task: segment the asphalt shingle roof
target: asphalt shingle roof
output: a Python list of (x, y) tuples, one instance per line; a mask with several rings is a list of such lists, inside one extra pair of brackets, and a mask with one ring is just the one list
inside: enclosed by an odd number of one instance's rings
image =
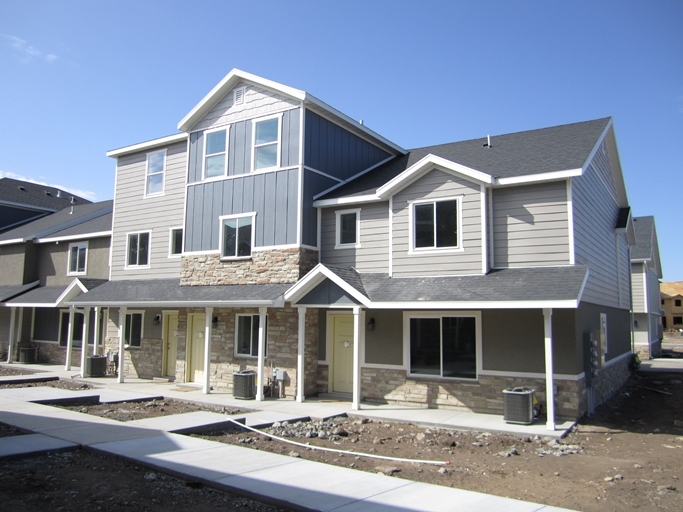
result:
[(642, 217), (633, 217), (633, 223), (636, 239), (636, 245), (631, 247), (631, 260), (642, 260), (651, 258), (653, 253), (653, 245), (652, 247), (654, 224), (654, 216), (644, 216)]
[(63, 286), (45, 286), (36, 288), (7, 301), (7, 305), (28, 304), (44, 304), (47, 306), (54, 305), (58, 299), (68, 286), (67, 284)]
[(583, 166), (610, 121), (610, 117), (594, 120), (508, 134), (491, 136), (491, 147), (487, 147), (487, 138), (483, 138), (413, 149), (406, 155), (397, 158), (353, 180), (318, 199), (329, 199), (370, 194), (429, 154), (435, 155), (490, 175), (496, 178), (510, 178), (577, 169)]
[(23, 181), (5, 177), (0, 179), (0, 202), (6, 202), (49, 209), (53, 211), (57, 211), (71, 205), (71, 197), (75, 198), (75, 204), (87, 204), (92, 202), (72, 193), (50, 186)]
[(189, 286), (180, 286), (178, 279), (156, 279), (152, 280), (132, 280), (110, 281), (74, 299), (72, 303), (78, 305), (134, 305), (143, 306), (147, 303), (186, 304), (194, 303), (204, 305), (215, 304), (229, 302), (241, 303), (274, 301), (283, 295), (286, 290), (292, 286), (291, 284), (237, 285)]
[[(109, 223), (108, 230), (111, 230), (111, 216), (113, 201), (109, 200), (101, 202), (78, 205), (69, 206), (59, 211), (0, 234), (0, 242), (18, 239), (28, 240), (33, 238), (51, 236), (55, 233), (68, 231), (73, 234), (84, 234), (95, 231), (88, 231), (94, 228), (101, 232), (101, 222)], [(104, 220), (84, 227), (78, 227), (102, 217), (108, 217), (108, 221)]]
[(22, 293), (28, 290), (37, 286), (38, 282), (21, 285), (0, 285), (0, 302), (5, 301)]

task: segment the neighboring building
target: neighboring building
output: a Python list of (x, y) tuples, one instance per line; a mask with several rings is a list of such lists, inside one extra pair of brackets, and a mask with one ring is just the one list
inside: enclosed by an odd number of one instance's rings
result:
[(91, 202), (59, 188), (8, 178), (0, 178), (0, 233), (41, 217), (51, 214), (73, 204), (87, 204)]
[(643, 217), (634, 217), (633, 221), (636, 238), (636, 244), (631, 250), (631, 275), (632, 291), (633, 331), (635, 351), (645, 358), (656, 357), (660, 355), (663, 334), (661, 316), (659, 281), (663, 276), (662, 272), (655, 221), (653, 215)]
[(683, 327), (683, 282), (660, 282), (661, 304), (661, 308), (663, 311), (662, 321), (663, 329), (669, 332), (679, 332)]
[[(348, 395), (357, 409), (362, 400), (434, 407), (462, 407), (479, 412), (502, 413), (502, 389), (512, 386), (532, 385), (549, 411), (548, 426), (553, 429), (555, 416), (576, 418), (610, 396), (628, 378), (631, 355), (629, 246), (635, 239), (611, 118), (406, 151), (303, 91), (233, 69), (178, 125), (182, 133), (108, 152), (117, 160), (110, 281), (70, 301), (73, 305), (109, 308), (108, 348), (124, 351), (120, 376), (165, 377), (232, 392), (234, 373), (254, 368), (262, 385), (281, 376), (287, 397), (339, 392)], [(601, 357), (591, 362), (591, 339), (599, 344)], [(263, 386), (258, 386), (257, 399), (263, 399)], [(548, 389), (556, 399), (546, 400)]]
[[(66, 301), (105, 282), (109, 273), (109, 255), (111, 240), (112, 200), (96, 203), (70, 206), (56, 213), (38, 219), (0, 234), (0, 261), (3, 266), (0, 288), (7, 291), (0, 300), (0, 340), (5, 348), (11, 340), (15, 349), (12, 359), (17, 360), (17, 347), (38, 346), (39, 362), (70, 364), (72, 354), (80, 359), (86, 311), (65, 306)], [(102, 310), (87, 310), (88, 343), (102, 340), (101, 334), (96, 335), (102, 314)], [(74, 343), (72, 352), (66, 351), (70, 341)]]

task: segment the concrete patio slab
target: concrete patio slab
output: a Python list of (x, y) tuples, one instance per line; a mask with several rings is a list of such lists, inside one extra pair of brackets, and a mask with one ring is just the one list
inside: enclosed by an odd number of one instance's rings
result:
[(50, 452), (54, 452), (74, 450), (80, 447), (78, 444), (65, 441), (41, 434), (30, 434), (24, 435), (12, 436), (0, 438), (0, 459), (14, 458), (32, 455), (38, 455)]
[(100, 394), (99, 390), (81, 390), (75, 391), (45, 386), (38, 386), (40, 387), (10, 388), (0, 389), (0, 396), (7, 396), (17, 400), (36, 403), (66, 403), (70, 402), (89, 403), (99, 403), (100, 398)]
[(202, 411), (143, 419), (126, 422), (127, 425), (140, 427), (181, 434), (207, 432), (221, 430), (233, 425), (232, 421), (224, 414)]
[(88, 445), (112, 441), (116, 441), (129, 440), (152, 437), (158, 435), (158, 431), (130, 426), (116, 422), (116, 424), (104, 423), (97, 424), (95, 429), (92, 424), (84, 422), (79, 422), (71, 425), (42, 429), (40, 432), (61, 439), (78, 443), (82, 445)]

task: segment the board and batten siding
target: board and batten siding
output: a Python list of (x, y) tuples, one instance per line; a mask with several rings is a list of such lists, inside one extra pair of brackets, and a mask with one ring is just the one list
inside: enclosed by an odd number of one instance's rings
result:
[[(393, 243), (392, 251), (393, 269), (392, 275), (396, 277), (417, 276), (461, 275), (481, 274), (483, 265), (481, 202), (482, 186), (438, 169), (434, 169), (428, 172), (400, 191), (393, 196), (393, 227), (392, 231)], [(461, 209), (462, 213), (460, 238), (462, 250), (424, 253), (410, 253), (409, 201), (428, 199), (436, 199), (462, 196)]]
[(568, 210), (567, 201), (567, 183), (563, 181), (494, 189), (492, 193), (493, 259), (491, 263), (494, 268), (503, 268), (566, 265), (570, 262)]
[[(169, 258), (169, 228), (182, 226), (185, 195), (185, 178), (187, 162), (187, 143), (183, 142), (171, 145), (167, 148), (164, 182), (164, 194), (145, 198), (146, 172), (146, 152), (118, 157), (115, 190), (115, 203), (114, 207), (111, 280), (117, 280), (165, 278), (178, 278), (180, 270), (180, 257)], [(151, 247), (149, 268), (125, 268), (127, 244), (127, 233), (151, 231), (150, 241)]]
[(381, 272), (385, 273), (389, 271), (388, 261), (389, 247), (389, 202), (364, 204), (360, 206), (360, 247), (342, 248), (335, 249), (336, 235), (336, 212), (340, 210), (357, 209), (357, 206), (323, 209), (321, 216), (321, 262), (344, 267), (353, 267), (360, 272)]
[[(620, 297), (620, 269), (627, 274), (630, 272), (630, 262), (627, 258), (625, 263), (620, 263), (624, 252), (628, 253), (625, 236), (618, 236), (615, 232), (619, 209), (614, 192), (614, 184), (609, 185), (605, 181), (605, 175), (611, 177), (609, 158), (603, 145), (597, 152), (593, 160), (582, 175), (571, 179), (574, 234), (575, 261), (576, 265), (588, 265), (589, 273), (582, 300), (604, 306), (618, 307), (629, 297)], [(629, 277), (622, 274), (622, 280), (630, 281)]]
[(345, 180), (392, 156), (382, 149), (313, 112), (306, 110), (305, 115), (305, 130), (304, 165), (340, 179)]
[(313, 247), (318, 247), (318, 227), (317, 214), (318, 210), (313, 205), (314, 198), (317, 194), (330, 188), (338, 184), (339, 182), (315, 172), (305, 169), (303, 172), (304, 176), (302, 204), (302, 237), (301, 244)]
[[(229, 125), (228, 156), (228, 176), (247, 174), (251, 172), (253, 153), (253, 119), (248, 119), (235, 122)], [(281, 168), (293, 167), (299, 164), (300, 128), (300, 109), (296, 108), (282, 112), (280, 155)], [(196, 131), (190, 134), (190, 151), (188, 173), (188, 183), (202, 182), (203, 176), (204, 144), (204, 131)]]
[(275, 172), (257, 173), (223, 180), (192, 184), (188, 187), (185, 232), (185, 252), (212, 251), (219, 251), (220, 216), (255, 212), (255, 248), (297, 244), (298, 195), (299, 181), (299, 169), (290, 169)]
[[(191, 131), (199, 131), (223, 126), (244, 120), (263, 116), (300, 106), (299, 101), (250, 84), (241, 83), (227, 93), (192, 127)], [(234, 105), (234, 90), (246, 87), (243, 104)]]

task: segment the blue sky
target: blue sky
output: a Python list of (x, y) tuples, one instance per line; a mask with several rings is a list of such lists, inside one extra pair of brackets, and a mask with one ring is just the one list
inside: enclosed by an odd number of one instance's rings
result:
[(218, 81), (234, 67), (307, 91), (404, 147), (409, 148), (613, 116), (629, 198), (635, 215), (655, 215), (666, 281), (683, 281), (683, 238), (676, 206), (680, 203), (683, 159), (683, 4), (680, 0), (550, 1), (280, 1), (41, 1), (24, 0), (0, 3), (0, 175), (59, 185), (97, 201), (112, 198), (115, 161), (106, 157), (105, 151), (177, 132), (177, 123)]

